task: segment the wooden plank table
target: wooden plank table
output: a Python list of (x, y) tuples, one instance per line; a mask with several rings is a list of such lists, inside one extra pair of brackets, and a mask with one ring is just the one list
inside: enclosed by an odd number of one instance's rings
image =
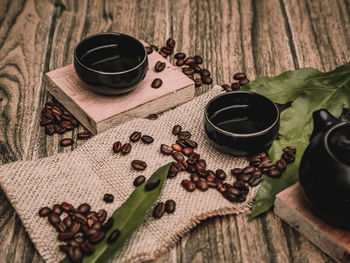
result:
[[(231, 82), (233, 73), (244, 70), (251, 80), (260, 76), (275, 75), (287, 70), (310, 66), (326, 71), (350, 60), (350, 3), (346, 0), (231, 0), (211, 0), (201, 1), (175, 0), (116, 1), (108, 0), (83, 1), (63, 0), (1, 0), (0, 7), (0, 163), (38, 158), (69, 150), (59, 147), (60, 134), (49, 138), (39, 126), (40, 110), (49, 98), (43, 73), (72, 63), (73, 50), (78, 41), (89, 34), (104, 31), (124, 32), (160, 46), (171, 35), (177, 42), (175, 51), (183, 51), (189, 54), (201, 54), (205, 59), (204, 65), (213, 73), (214, 83), (222, 84)], [(270, 212), (249, 223), (247, 221), (248, 214), (210, 218), (181, 239), (176, 246), (156, 262), (334, 262), (330, 258)], [(18, 216), (2, 191), (0, 197), (0, 257), (3, 262), (43, 262), (28, 237)], [(211, 87), (204, 87), (197, 90), (198, 95)]]

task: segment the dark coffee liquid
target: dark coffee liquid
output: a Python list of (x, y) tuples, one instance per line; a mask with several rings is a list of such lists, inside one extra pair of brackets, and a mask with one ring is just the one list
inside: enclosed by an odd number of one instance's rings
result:
[(90, 50), (84, 54), (81, 58), (82, 63), (88, 67), (98, 71), (109, 72), (118, 72), (127, 70), (131, 69), (139, 64), (139, 59), (128, 52), (128, 50), (122, 50), (118, 44), (107, 45), (98, 47)]
[(237, 106), (233, 106), (221, 109), (213, 114), (210, 119), (212, 123), (221, 129), (230, 132), (240, 134), (246, 134), (255, 133), (263, 130), (267, 128), (266, 123), (261, 120), (251, 119), (253, 118), (249, 115), (253, 115), (249, 109), (249, 106), (245, 105), (241, 105)]

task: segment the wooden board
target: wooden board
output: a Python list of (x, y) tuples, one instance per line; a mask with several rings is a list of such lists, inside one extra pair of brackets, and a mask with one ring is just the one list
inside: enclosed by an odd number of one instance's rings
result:
[[(148, 56), (149, 68), (145, 78), (138, 84), (134, 90), (126, 94), (110, 96), (98, 94), (90, 90), (89, 85), (83, 82), (77, 75), (72, 64), (46, 73), (49, 82), (48, 89), (51, 94), (60, 102), (89, 130), (94, 134), (100, 133), (123, 122), (136, 118), (145, 117), (151, 114), (159, 113), (184, 103), (194, 98), (195, 92), (194, 82), (170, 63), (157, 52), (154, 51)], [(157, 61), (161, 61), (166, 63), (165, 69), (161, 72), (157, 72), (153, 69)], [(156, 78), (160, 78), (163, 82), (162, 86), (157, 89), (151, 88), (151, 83)]]
[(350, 262), (350, 232), (333, 226), (327, 223), (317, 216), (310, 208), (303, 197), (300, 185), (297, 183), (283, 191), (276, 196), (274, 212), (286, 222), (308, 238), (312, 242), (321, 249), (328, 254), (338, 262)]

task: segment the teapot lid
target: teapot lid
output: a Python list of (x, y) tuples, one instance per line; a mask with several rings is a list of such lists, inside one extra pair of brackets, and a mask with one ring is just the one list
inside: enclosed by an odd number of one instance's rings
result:
[(345, 123), (347, 124), (338, 125), (331, 130), (328, 136), (327, 141), (328, 146), (333, 155), (339, 160), (345, 164), (350, 166), (350, 123)]

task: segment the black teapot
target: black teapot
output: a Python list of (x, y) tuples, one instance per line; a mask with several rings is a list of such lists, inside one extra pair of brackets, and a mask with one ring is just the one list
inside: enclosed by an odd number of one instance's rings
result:
[(346, 122), (341, 122), (333, 116), (324, 108), (313, 113), (314, 129), (310, 139), (310, 143), (304, 153), (300, 165), (299, 171), (300, 183), (306, 200), (312, 209), (322, 218), (326, 221), (336, 226), (350, 230), (350, 123)]

